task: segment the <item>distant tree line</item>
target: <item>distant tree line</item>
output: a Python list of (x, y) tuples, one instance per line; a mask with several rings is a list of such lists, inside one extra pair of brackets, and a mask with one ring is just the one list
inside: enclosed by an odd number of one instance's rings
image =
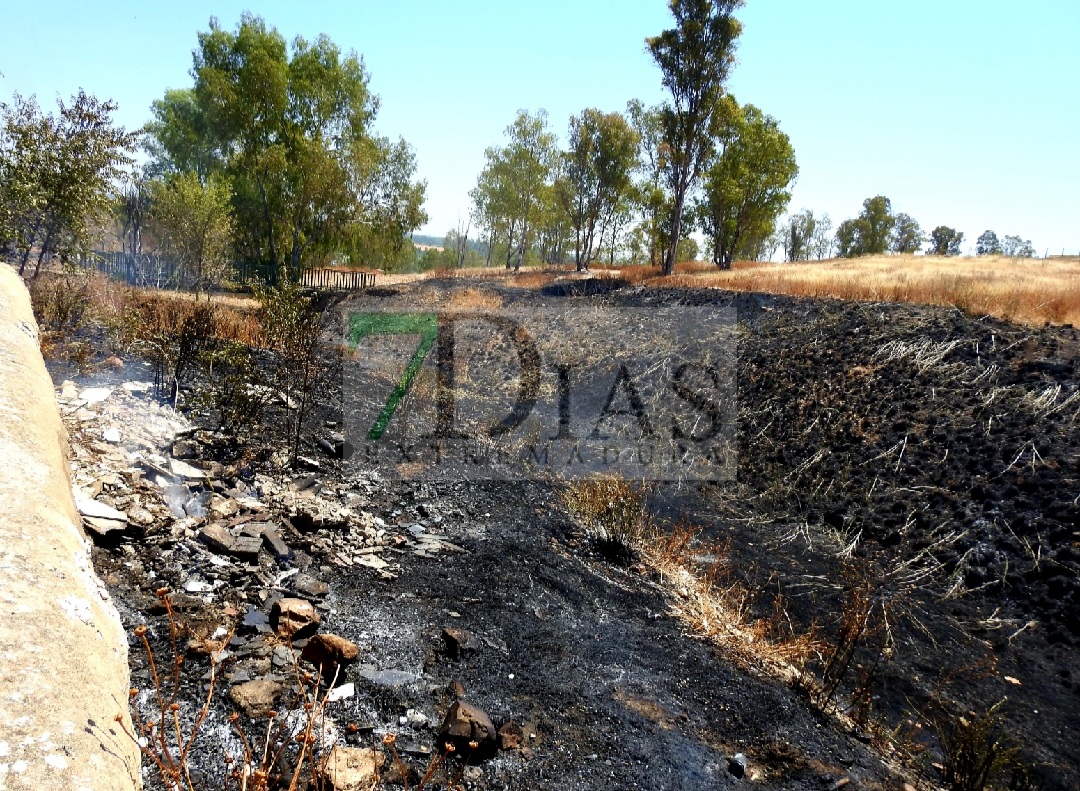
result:
[[(832, 234), (832, 223), (827, 214), (818, 220), (809, 209), (793, 214), (780, 223), (761, 250), (761, 259), (772, 259), (778, 249), (782, 249), (784, 260), (794, 262), (835, 257), (852, 258), (869, 255), (922, 253), (939, 256), (960, 256), (964, 234), (949, 226), (938, 225), (928, 235), (913, 217), (902, 212), (894, 213), (891, 202), (887, 197), (880, 195), (864, 200), (863, 209), (857, 217), (843, 221)], [(1002, 255), (1014, 257), (1033, 257), (1035, 253), (1032, 243), (1017, 236), (1008, 236), (1001, 242), (993, 231), (986, 231), (976, 242), (977, 255)]]

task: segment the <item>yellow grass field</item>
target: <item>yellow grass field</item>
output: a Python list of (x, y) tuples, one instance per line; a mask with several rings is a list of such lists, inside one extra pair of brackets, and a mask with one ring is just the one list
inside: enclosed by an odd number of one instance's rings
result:
[(690, 271), (648, 281), (656, 285), (665, 284), (719, 288), (813, 297), (822, 297), (854, 300), (903, 302), (957, 307), (974, 316), (989, 315), (1032, 325), (1069, 323), (1080, 326), (1080, 257), (1048, 259), (1018, 259), (1001, 257), (951, 258), (925, 256), (882, 256), (856, 259), (844, 259), (798, 264), (742, 264), (730, 271)]
[[(679, 264), (674, 275), (662, 278), (656, 268), (640, 266), (607, 269), (594, 266), (590, 276), (613, 276), (652, 287), (717, 288), (819, 298), (913, 303), (955, 307), (975, 316), (991, 316), (1036, 326), (1047, 323), (1080, 325), (1080, 256), (1043, 259), (1020, 259), (997, 256), (958, 258), (903, 255), (857, 258), (793, 264), (737, 262), (731, 271), (722, 272), (705, 262)], [(497, 280), (524, 288), (537, 288), (558, 278), (577, 277), (572, 267), (527, 268), (516, 274), (495, 267), (458, 270), (445, 270), (417, 275), (380, 276), (378, 283), (408, 282), (427, 277), (453, 277), (469, 280)]]

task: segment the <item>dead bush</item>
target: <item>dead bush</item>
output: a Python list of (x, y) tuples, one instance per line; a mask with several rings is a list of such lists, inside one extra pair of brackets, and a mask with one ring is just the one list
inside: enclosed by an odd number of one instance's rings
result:
[(618, 478), (605, 477), (576, 480), (567, 484), (562, 493), (563, 503), (582, 525), (603, 557), (627, 566), (635, 560), (642, 542), (654, 532), (646, 508), (644, 488)]

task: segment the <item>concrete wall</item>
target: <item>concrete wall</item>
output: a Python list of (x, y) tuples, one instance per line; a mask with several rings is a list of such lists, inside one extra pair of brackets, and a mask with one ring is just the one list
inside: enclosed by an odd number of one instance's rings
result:
[(139, 786), (139, 752), (113, 719), (118, 713), (127, 716), (128, 665), (127, 644), (117, 611), (91, 566), (88, 545), (71, 493), (66, 437), (55, 402), (53, 386), (40, 354), (37, 329), (26, 290), (14, 269), (0, 262), (0, 789), (125, 791)]

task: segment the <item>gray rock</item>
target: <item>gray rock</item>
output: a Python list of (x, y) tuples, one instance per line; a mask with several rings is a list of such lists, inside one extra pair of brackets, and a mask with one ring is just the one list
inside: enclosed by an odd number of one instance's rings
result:
[[(277, 559), (287, 559), (292, 554), (290, 549), (283, 539), (279, 531), (272, 528), (265, 528), (262, 532), (262, 539)], [(304, 591), (297, 591), (304, 594)]]
[(186, 460), (195, 459), (199, 454), (199, 447), (196, 442), (189, 440), (178, 440), (173, 443), (171, 451), (174, 458)]
[[(491, 754), (497, 746), (497, 732), (489, 717), (483, 710), (457, 699), (449, 708), (438, 733), (439, 740), (452, 742), (462, 755), (472, 754), (477, 755)], [(468, 746), (470, 742), (476, 742), (479, 746), (474, 750)]]
[(406, 671), (395, 669), (377, 670), (370, 667), (361, 667), (358, 674), (376, 686), (397, 687), (416, 682), (419, 678), (414, 674)]
[(249, 717), (254, 718), (262, 716), (274, 708), (283, 691), (283, 686), (279, 682), (263, 679), (243, 683), (233, 687), (230, 691), (230, 699)]
[(311, 598), (320, 598), (329, 592), (329, 588), (327, 584), (315, 578), (308, 574), (301, 573), (296, 575), (292, 582), (292, 589), (299, 594)]

